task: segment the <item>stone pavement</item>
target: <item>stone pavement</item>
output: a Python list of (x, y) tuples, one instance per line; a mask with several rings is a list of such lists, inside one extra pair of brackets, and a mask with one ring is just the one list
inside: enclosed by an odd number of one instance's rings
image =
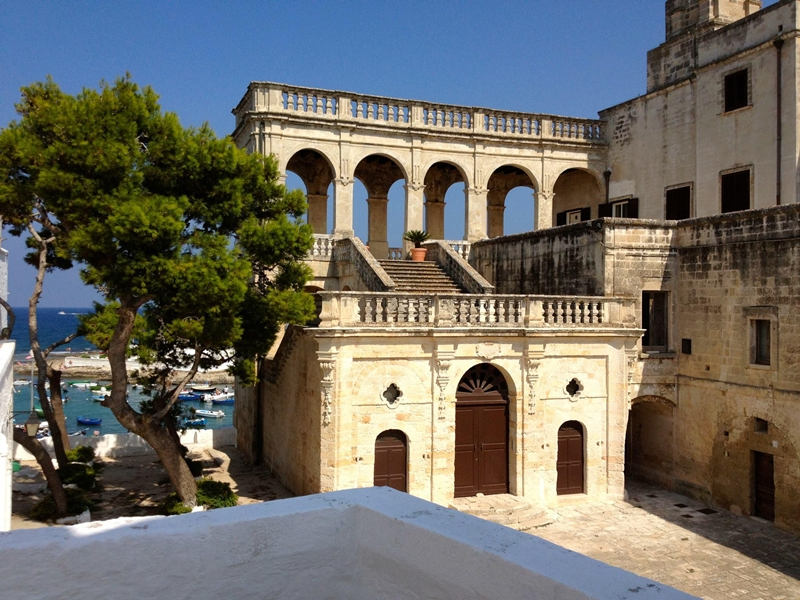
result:
[(800, 538), (761, 520), (737, 516), (665, 490), (638, 483), (628, 484), (629, 501), (580, 502), (555, 509), (557, 517), (552, 524), (528, 532), (572, 550), (708, 600), (779, 600), (800, 599)]

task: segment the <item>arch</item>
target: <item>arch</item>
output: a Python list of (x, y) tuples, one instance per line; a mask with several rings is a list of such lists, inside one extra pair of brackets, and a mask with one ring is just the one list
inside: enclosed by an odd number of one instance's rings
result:
[(433, 239), (445, 239), (445, 196), (452, 186), (461, 183), (467, 186), (467, 177), (463, 169), (458, 165), (450, 161), (437, 161), (427, 167), (425, 173), (423, 181), (424, 185), (424, 191), (425, 229)]
[[(520, 187), (530, 188), (535, 193), (537, 189), (534, 178), (526, 170), (514, 165), (507, 164), (496, 167), (492, 172), (487, 182), (488, 237), (496, 237), (504, 235), (505, 229), (504, 215), (506, 206), (506, 198), (511, 191)], [(529, 222), (531, 230), (535, 228), (535, 210), (533, 210), (533, 198), (530, 202), (532, 208)]]
[(588, 220), (598, 217), (598, 207), (604, 200), (604, 184), (601, 175), (590, 169), (579, 167), (570, 167), (560, 172), (553, 185), (553, 226)]
[(402, 180), (407, 181), (406, 172), (402, 165), (393, 158), (380, 153), (373, 153), (362, 158), (357, 164), (354, 170), (354, 177), (366, 188), (368, 238), (367, 244), (374, 257), (378, 259), (387, 259), (389, 255), (388, 232), (388, 219), (390, 191), (393, 187), (397, 190), (395, 184)]
[(646, 402), (653, 402), (670, 406), (674, 408), (678, 405), (672, 400), (668, 398), (662, 396), (652, 395), (643, 395), (635, 398), (631, 400), (631, 404), (633, 405)]
[(295, 151), (287, 160), (284, 171), (296, 174), (305, 185), (308, 204), (307, 220), (315, 234), (326, 234), (328, 230), (328, 204), (329, 192), (335, 177), (335, 170), (331, 161), (325, 154), (309, 147)]
[(579, 422), (574, 420), (563, 423), (558, 429), (557, 480), (556, 487), (557, 495), (585, 494), (585, 433), (583, 425)]
[(472, 496), (481, 493), (486, 495), (508, 493), (509, 487), (509, 454), (508, 450), (509, 420), (509, 395), (508, 384), (502, 372), (496, 367), (488, 363), (482, 363), (471, 368), (462, 376), (457, 387), (456, 402), (454, 485), (454, 497)]
[(408, 492), (408, 439), (404, 432), (400, 430), (393, 429), (381, 432), (376, 438), (375, 445), (375, 453), (373, 485), (390, 487), (399, 491)]
[(639, 480), (658, 485), (668, 486), (670, 481), (670, 473), (674, 472), (673, 466), (675, 458), (675, 413), (676, 405), (667, 398), (653, 395), (643, 395), (632, 400), (626, 431), (624, 469), (626, 482), (633, 480)]

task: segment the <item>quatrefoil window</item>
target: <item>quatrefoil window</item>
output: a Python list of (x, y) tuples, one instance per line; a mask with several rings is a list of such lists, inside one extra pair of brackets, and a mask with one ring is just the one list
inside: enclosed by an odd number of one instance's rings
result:
[(579, 395), (583, 388), (578, 379), (574, 377), (567, 385), (565, 389), (571, 398), (575, 398)]
[(403, 394), (403, 393), (396, 384), (392, 383), (387, 388), (382, 394), (382, 398), (386, 401), (389, 406), (392, 407), (399, 401)]

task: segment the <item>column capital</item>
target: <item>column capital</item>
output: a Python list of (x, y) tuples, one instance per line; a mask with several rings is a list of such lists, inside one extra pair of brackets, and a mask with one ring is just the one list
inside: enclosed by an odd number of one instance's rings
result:
[(489, 191), (488, 188), (480, 188), (472, 187), (470, 188), (466, 188), (465, 191), (470, 194), (479, 195), (487, 195)]
[(408, 183), (403, 186), (406, 191), (410, 190), (416, 192), (421, 191), (425, 189), (425, 184), (417, 182), (411, 182), (413, 183)]
[(337, 184), (343, 186), (348, 186), (353, 184), (354, 183), (354, 179), (349, 177), (343, 177), (332, 180)]

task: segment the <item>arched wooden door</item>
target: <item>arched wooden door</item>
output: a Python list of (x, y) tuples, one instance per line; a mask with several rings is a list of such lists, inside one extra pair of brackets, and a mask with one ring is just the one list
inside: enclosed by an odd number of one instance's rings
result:
[(407, 492), (407, 438), (403, 432), (396, 430), (383, 431), (377, 438), (375, 447), (374, 485), (390, 487), (403, 492)]
[(565, 422), (559, 429), (558, 434), (557, 481), (557, 495), (563, 495), (584, 493), (584, 450), (582, 425), (576, 421)]
[(481, 364), (469, 370), (460, 381), (457, 391), (455, 449), (455, 497), (475, 496), (478, 492), (488, 495), (508, 492), (508, 413), (509, 408), (507, 383), (498, 369), (488, 364)]

